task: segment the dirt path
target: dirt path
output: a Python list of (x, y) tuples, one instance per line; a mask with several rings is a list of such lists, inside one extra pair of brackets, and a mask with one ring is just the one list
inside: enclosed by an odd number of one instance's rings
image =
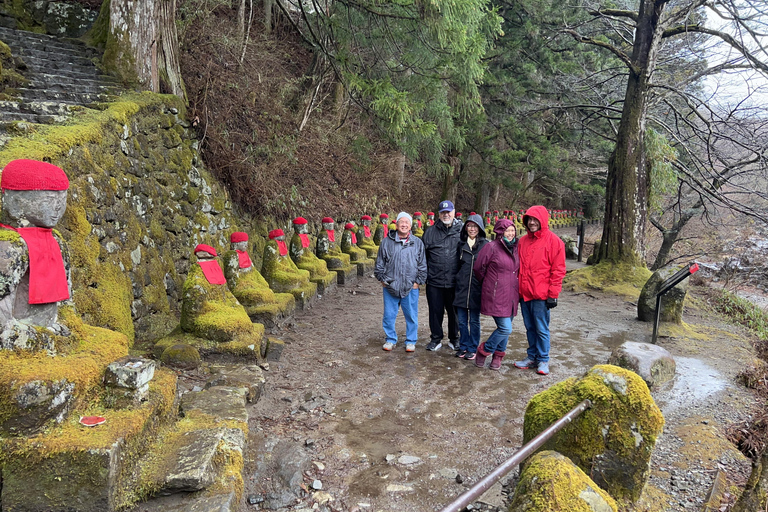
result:
[[(317, 302), (310, 310), (298, 314), (292, 323), (275, 334), (287, 343), (280, 362), (270, 363), (264, 397), (251, 408), (249, 452), (246, 456), (246, 496), (257, 502), (270, 493), (277, 476), (256, 472), (279, 456), (268, 451), (279, 440), (285, 441), (313, 462), (303, 476), (306, 487), (321, 484), (320, 492), (311, 491), (280, 510), (311, 508), (314, 501), (325, 502), (328, 511), (431, 511), (440, 509), (517, 450), (521, 446), (524, 408), (531, 396), (570, 376), (580, 376), (595, 364), (605, 363), (612, 350), (625, 341), (650, 341), (652, 326), (636, 321), (636, 306), (622, 298), (594, 293), (564, 293), (552, 315), (551, 374), (546, 377), (512, 367), (513, 360), (523, 358), (527, 345), (521, 316), (514, 319), (507, 355), (500, 372), (475, 368), (473, 362), (458, 360), (446, 347), (435, 353), (424, 350), (429, 337), (425, 294), (420, 299), (419, 342), (415, 354), (403, 351), (404, 323), (400, 314), (397, 328), (402, 340), (391, 354), (383, 351), (381, 288), (372, 277), (365, 277), (353, 288), (343, 288)], [(734, 383), (737, 371), (753, 356), (747, 340), (733, 335), (731, 327), (709, 325), (707, 316), (694, 312), (685, 316), (692, 328), (675, 330), (673, 336), (662, 328), (660, 343), (678, 358), (678, 377), (672, 386), (653, 394), (668, 420), (654, 460), (648, 502), (665, 503), (661, 510), (699, 509), (719, 467), (731, 480), (742, 484), (750, 464), (722, 440), (723, 425), (746, 417), (753, 397)], [(500, 486), (488, 492), (482, 501), (499, 507), (503, 500)], [(493, 329), (493, 319), (482, 317), (483, 340)], [(635, 510), (649, 510), (653, 507), (639, 504)], [(263, 505), (243, 505), (253, 511)]]

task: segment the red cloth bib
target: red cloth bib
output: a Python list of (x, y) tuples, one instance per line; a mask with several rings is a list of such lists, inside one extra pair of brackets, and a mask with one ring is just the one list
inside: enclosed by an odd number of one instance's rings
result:
[(368, 226), (364, 226), (364, 234), (366, 238), (369, 238), (371, 236), (370, 227)]
[(209, 283), (219, 285), (227, 283), (218, 261), (214, 260), (198, 261), (204, 275)]
[(308, 235), (301, 233), (303, 234), (299, 234), (299, 236), (301, 240), (301, 244), (303, 248), (308, 248), (310, 245), (310, 240)]
[(422, 228), (422, 222), (421, 220), (417, 220), (417, 224), (418, 228)]
[(60, 247), (52, 234), (52, 229), (48, 228), (30, 227), (28, 228), (10, 228), (16, 230), (27, 244), (29, 255), (29, 304), (39, 304), (52, 303), (68, 299), (70, 297), (65, 269)]
[(280, 257), (281, 256), (285, 256), (288, 254), (288, 250), (285, 242), (281, 240), (276, 240), (279, 250)]
[(326, 230), (327, 233), (329, 238), (330, 242), (335, 242), (335, 231), (331, 230)]
[(247, 251), (236, 250), (239, 260), (239, 268), (243, 269), (248, 268), (252, 266), (252, 262), (248, 255)]
[(357, 244), (357, 241), (356, 236), (354, 232), (350, 232), (351, 236), (352, 244)]

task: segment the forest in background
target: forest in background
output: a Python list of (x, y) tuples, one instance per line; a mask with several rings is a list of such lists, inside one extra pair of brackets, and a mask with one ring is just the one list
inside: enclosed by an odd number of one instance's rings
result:
[(356, 215), (394, 209), (422, 210), (445, 197), (453, 198), (461, 210), (500, 210), (544, 204), (553, 209), (575, 209), (606, 220), (599, 260), (643, 262), (654, 268), (696, 252), (689, 235), (730, 216), (765, 221), (767, 126), (760, 95), (768, 60), (763, 42), (767, 17), (760, 2), (724, 0), (709, 4), (696, 0), (625, 0), (611, 3), (585, 0), (566, 5), (547, 0), (396, 2), (294, 0), (264, 1), (180, 0), (176, 10), (182, 76), (207, 165), (226, 182), (236, 200), (252, 213), (277, 212), (290, 216)]

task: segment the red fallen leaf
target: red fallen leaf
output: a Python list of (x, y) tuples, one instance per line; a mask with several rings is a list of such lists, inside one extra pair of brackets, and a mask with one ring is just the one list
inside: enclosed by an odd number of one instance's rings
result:
[(92, 427), (102, 424), (106, 422), (106, 418), (99, 416), (87, 416), (85, 417), (81, 417), (79, 423), (85, 426)]

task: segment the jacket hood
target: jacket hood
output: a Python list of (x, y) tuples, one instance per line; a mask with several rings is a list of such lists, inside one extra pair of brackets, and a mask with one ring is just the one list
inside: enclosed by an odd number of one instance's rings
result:
[(482, 219), (480, 215), (474, 214), (476, 215), (470, 215), (465, 221), (460, 234), (460, 239), (465, 242), (468, 238), (467, 227), (468, 222), (472, 222), (478, 225), (479, 229), (478, 238), (486, 238), (485, 227)]
[(493, 230), (496, 235), (497, 235), (497, 239), (501, 239), (506, 229), (511, 226), (514, 226), (514, 222), (508, 219), (500, 219), (495, 223)]
[(529, 208), (523, 216), (523, 226), (527, 229), (527, 222), (529, 215), (537, 219), (541, 225), (540, 230), (544, 231), (549, 229), (548, 223), (550, 218), (548, 211), (545, 207), (540, 205), (536, 205)]

